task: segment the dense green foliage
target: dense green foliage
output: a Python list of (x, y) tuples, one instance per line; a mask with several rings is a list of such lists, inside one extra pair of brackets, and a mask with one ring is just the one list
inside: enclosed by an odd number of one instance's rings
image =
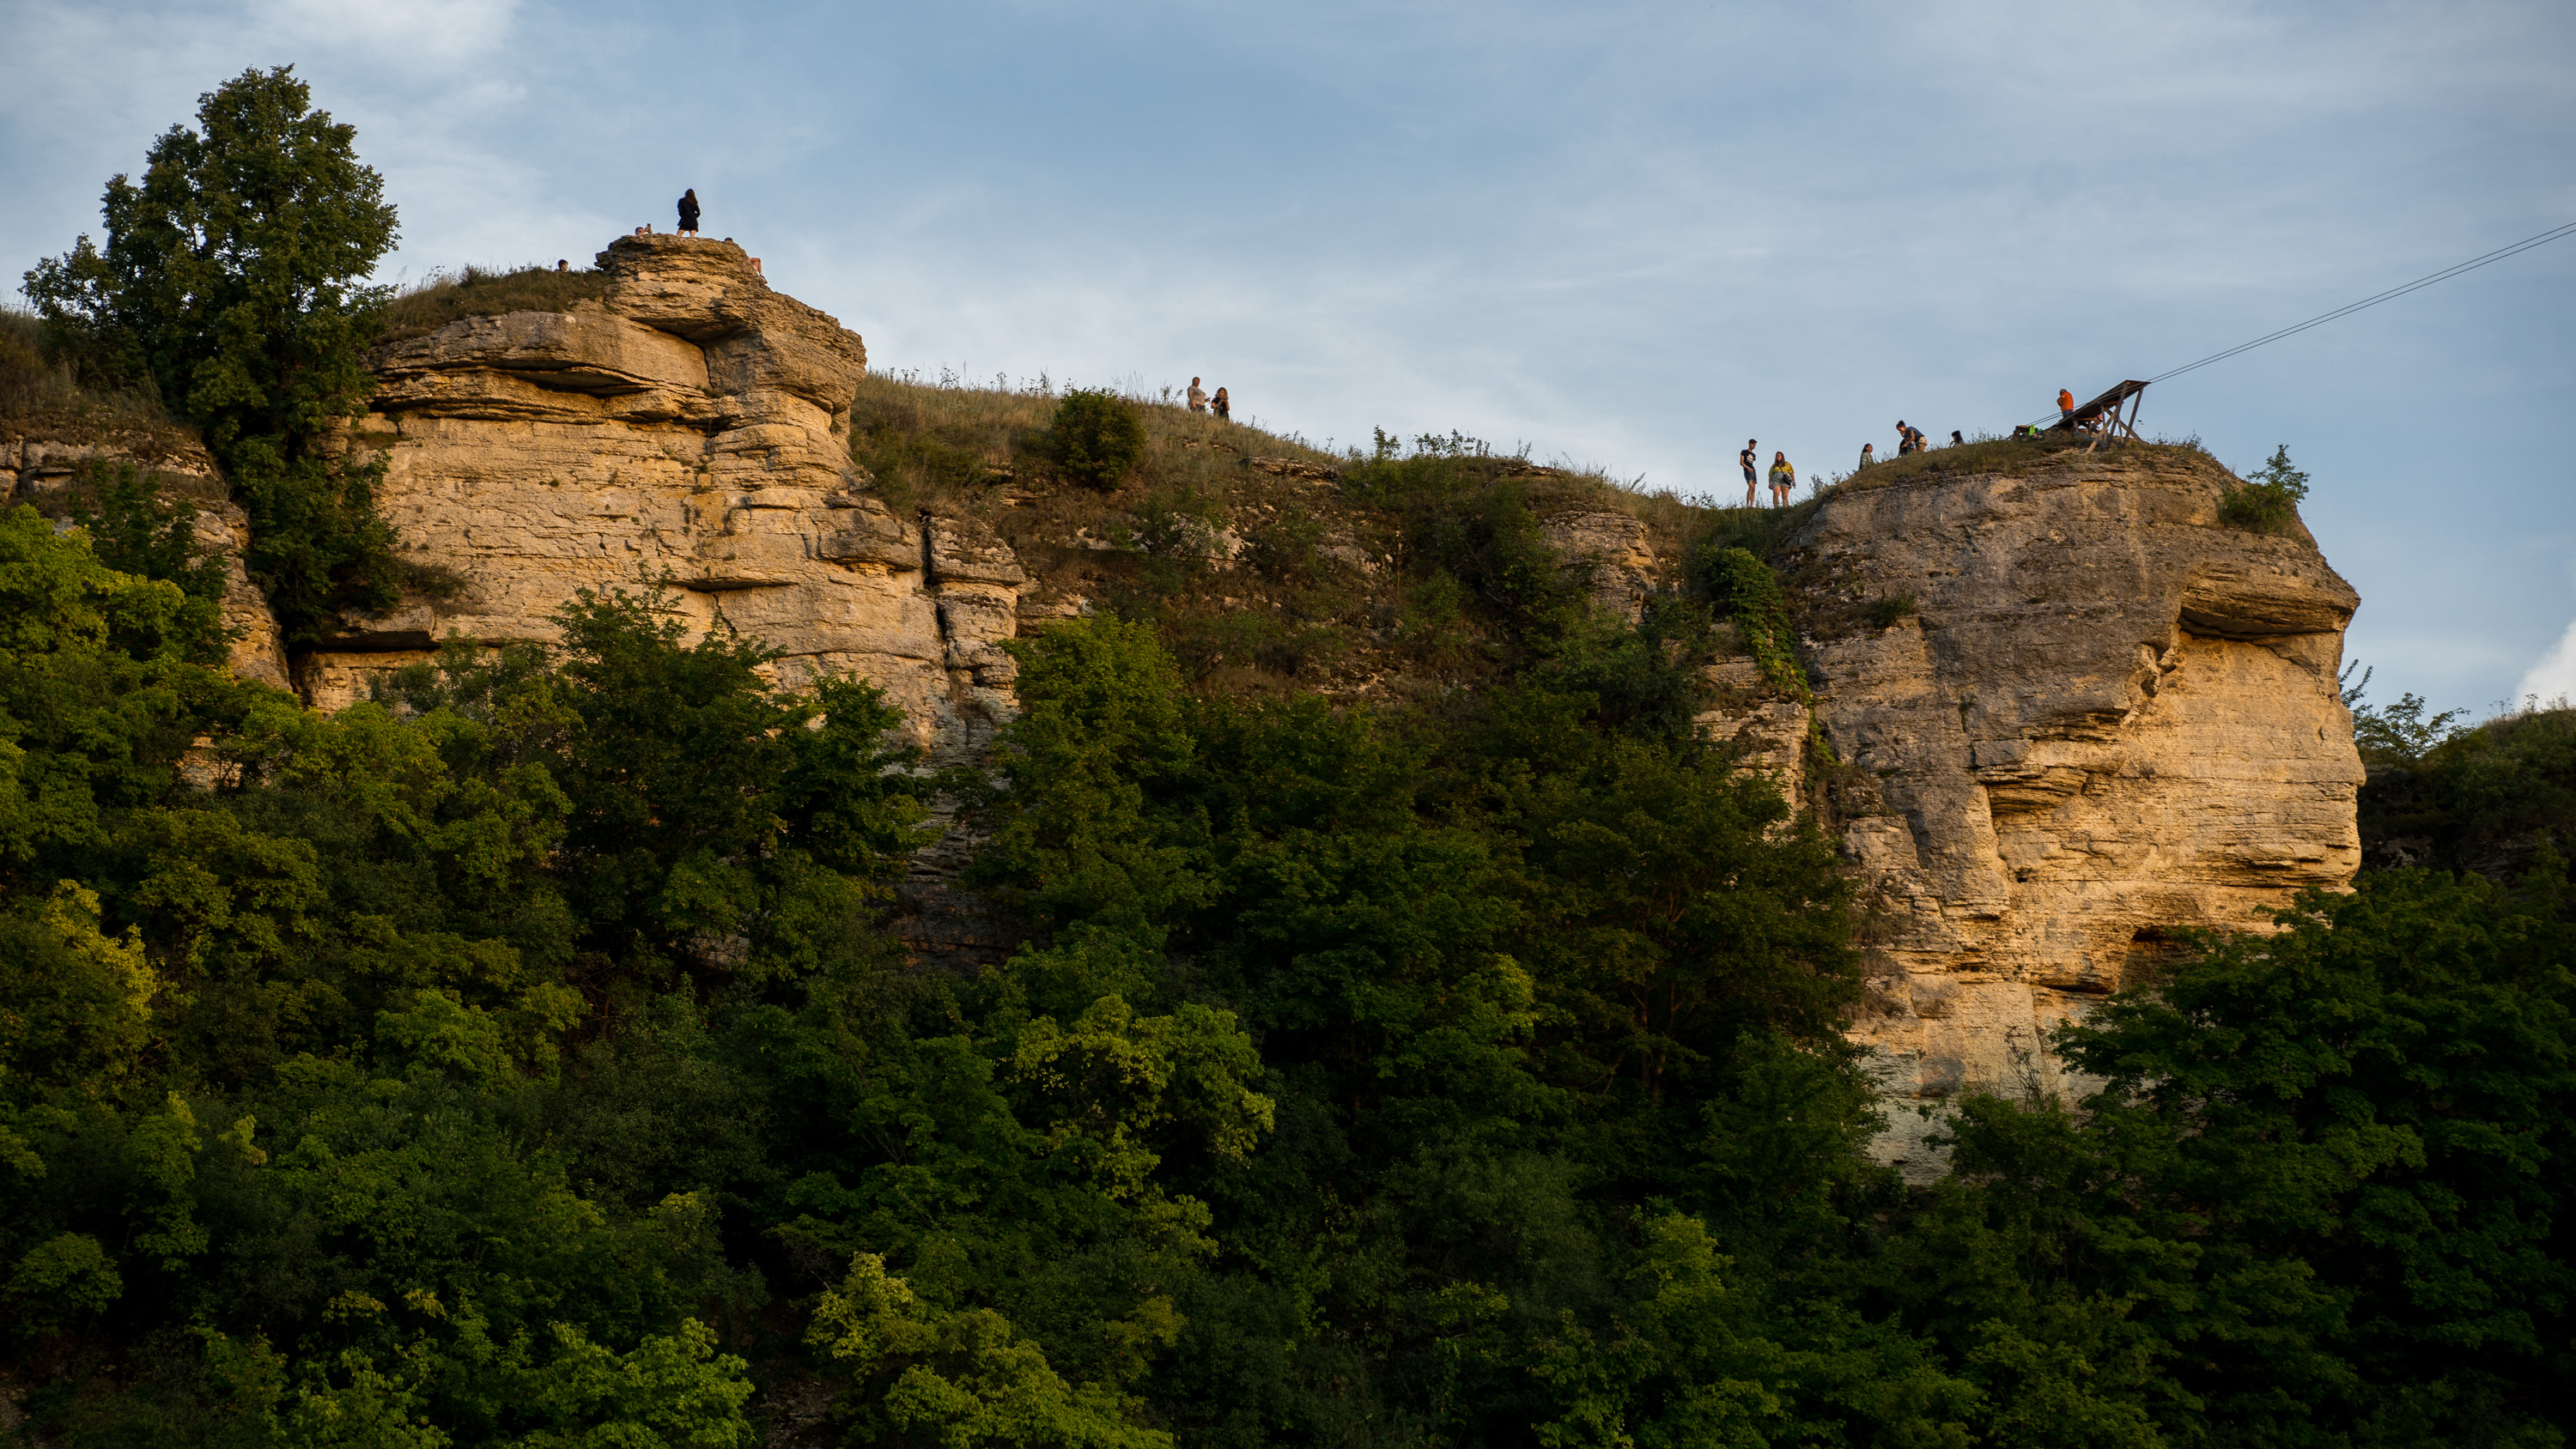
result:
[[(1767, 684), (1801, 701), (1809, 695), (1805, 671), (1796, 654), (1796, 634), (1790, 619), (1786, 597), (1774, 572), (1759, 558), (1743, 547), (1701, 548), (1692, 561), (1693, 578), (1734, 625), (1746, 651), (1753, 656)], [(1912, 601), (1907, 599), (1904, 612), (1912, 612)], [(1892, 623), (1897, 614), (1890, 614), (1885, 622)]]
[(382, 177), (356, 159), (353, 128), (311, 109), (308, 86), (285, 68), (249, 71), (201, 98), (197, 131), (175, 126), (153, 143), (141, 182), (113, 177), (103, 198), (104, 248), (83, 235), (68, 254), (38, 262), (24, 286), (86, 385), (147, 394), (198, 425), (253, 522), (251, 568), (296, 643), (326, 633), (340, 608), (387, 606), (398, 584), (390, 531), (372, 507), (373, 472), (332, 455), (333, 430), (360, 410), (373, 385), (360, 357), (387, 291), (363, 281), (396, 238), (396, 210), (382, 199)]
[(1512, 657), (1493, 688), (1404, 713), (1194, 696), (1149, 627), (1102, 617), (1018, 645), (1024, 710), (967, 803), (985, 840), (968, 875), (1023, 939), (1004, 965), (968, 977), (910, 967), (884, 933), (890, 881), (922, 834), (892, 710), (854, 681), (779, 694), (746, 640), (687, 641), (655, 596), (585, 597), (564, 612), (561, 648), (451, 653), (380, 701), (324, 718), (199, 664), (181, 587), (117, 570), (25, 508), (0, 523), (0, 1369), (50, 1444), (750, 1444), (759, 1422), (818, 1444), (2554, 1445), (2570, 1392), (2568, 880), (2550, 855), (2512, 885), (2404, 871), (2302, 903), (2280, 937), (2210, 943), (2157, 991), (2114, 1000), (2063, 1046), (2104, 1088), (2084, 1103), (1962, 1102), (1952, 1177), (1910, 1192), (1868, 1161), (1872, 1096), (1837, 1027), (1860, 991), (1847, 884), (1829, 841), (1639, 698), (1662, 648), (1572, 608), (1524, 570), (1508, 493), (1423, 472), (1414, 501), (1414, 543)]
[(2460, 725), (2456, 710), (2427, 716), (2423, 700), (2410, 694), (2391, 705), (2356, 707), (2356, 735), (2371, 777), (2359, 811), (2365, 844), (2375, 858), (2402, 859), (2509, 879), (2528, 869), (2543, 852), (2576, 852), (2576, 712), (2562, 704), (2506, 714), (2473, 727)]
[(2228, 523), (2259, 533), (2281, 533), (2297, 521), (2297, 506), (2308, 492), (2308, 475), (2293, 465), (2283, 444), (2259, 471), (2241, 483), (2228, 489), (2221, 503), (2221, 518)]
[(1135, 467), (1145, 451), (1146, 431), (1134, 405), (1107, 390), (1075, 389), (1068, 392), (1054, 410), (1051, 426), (1057, 466), (1066, 479), (1082, 486), (1103, 490), (1114, 489)]

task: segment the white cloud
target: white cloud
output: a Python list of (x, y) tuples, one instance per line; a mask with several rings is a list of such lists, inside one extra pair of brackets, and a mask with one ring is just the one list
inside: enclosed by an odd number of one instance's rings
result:
[(2516, 693), (2517, 700), (2536, 697), (2545, 703), (2576, 696), (2576, 622), (2571, 622), (2567, 630), (2550, 650), (2524, 674)]

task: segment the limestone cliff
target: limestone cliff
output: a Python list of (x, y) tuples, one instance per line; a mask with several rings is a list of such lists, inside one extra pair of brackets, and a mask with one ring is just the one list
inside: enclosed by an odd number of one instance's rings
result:
[[(2220, 522), (2228, 474), (2196, 450), (2144, 446), (2092, 454), (1999, 444), (1876, 469), (1803, 510), (1770, 552), (1793, 604), (1808, 687), (1786, 690), (1743, 657), (1713, 664), (1702, 727), (1832, 821), (1873, 898), (1873, 1001), (1855, 1027), (1899, 1103), (1931, 1107), (1970, 1087), (2046, 1090), (2058, 1085), (2046, 1031), (2159, 963), (2183, 927), (2249, 928), (2297, 887), (2347, 882), (2359, 863), (2353, 804), (2361, 773), (2335, 683), (2342, 629), (2357, 601), (2305, 537), (2259, 537)], [(486, 644), (551, 638), (551, 614), (578, 591), (666, 580), (692, 626), (728, 624), (779, 648), (783, 683), (848, 670), (883, 686), (935, 763), (975, 760), (1012, 707), (1013, 664), (998, 643), (1124, 586), (1115, 575), (1152, 549), (1142, 503), (1048, 485), (1037, 454), (951, 449), (957, 486), (908, 498), (853, 461), (853, 406), (865, 383), (865, 347), (833, 319), (775, 292), (731, 243), (637, 236), (601, 253), (605, 295), (565, 311), (471, 317), (376, 352), (377, 395), (349, 445), (387, 462), (380, 498), (409, 558), (457, 585), (383, 615), (351, 619), (297, 671), (307, 697), (326, 708), (364, 697), (370, 679), (455, 637)], [(1177, 412), (1154, 423), (1193, 508), (1164, 532), (1206, 556), (1200, 671), (1297, 635), (1227, 629), (1296, 608), (1241, 557), (1305, 558), (1347, 602), (1333, 663), (1300, 684), (1356, 699), (1408, 687), (1382, 627), (1403, 604), (1392, 522), (1342, 498), (1327, 461), (1241, 453), (1259, 436)], [(1526, 484), (1540, 531), (1604, 609), (1631, 618), (1674, 577), (1684, 523), (1557, 471), (1496, 459), (1497, 476)], [(999, 946), (970, 915), (932, 911), (907, 928), (919, 948), (971, 959)], [(1889, 1150), (1912, 1171), (1929, 1166), (1922, 1118), (1900, 1112)], [(23, 439), (6, 458), (18, 490), (67, 464)], [(961, 856), (955, 840), (924, 854), (915, 881), (937, 882)], [(251, 668), (276, 671), (274, 633), (253, 632)]]
[(351, 444), (386, 457), (380, 504), (412, 557), (459, 580), (452, 598), (422, 598), (386, 615), (353, 618), (303, 665), (306, 694), (325, 708), (365, 696), (369, 677), (426, 655), (450, 635), (486, 645), (552, 638), (551, 614), (578, 591), (668, 581), (692, 626), (727, 624), (784, 651), (779, 674), (790, 684), (826, 668), (876, 680), (912, 719), (917, 739), (939, 763), (969, 758), (1007, 710), (1013, 664), (992, 645), (1013, 634), (1024, 573), (983, 527), (968, 519), (902, 516), (868, 493), (848, 451), (848, 408), (867, 361), (862, 341), (827, 315), (772, 290), (740, 248), (728, 242), (639, 235), (617, 239), (598, 259), (610, 282), (604, 299), (562, 312), (470, 317), (372, 356), (380, 387)]
[[(1879, 982), (1856, 1037), (1879, 1050), (1885, 1083), (1900, 1102), (1933, 1105), (1962, 1089), (2053, 1090), (2057, 1069), (2041, 1047), (2046, 1031), (2158, 964), (2178, 928), (2255, 928), (2298, 887), (2344, 885), (2360, 865), (2354, 800), (2363, 776), (2336, 681), (2342, 633), (2358, 598), (2305, 537), (2265, 537), (2221, 524), (2218, 507), (2231, 478), (2203, 454), (2175, 448), (2131, 448), (1988, 472), (1926, 472), (1832, 491), (1774, 555), (1800, 611), (1821, 742), (1845, 765), (1839, 826), (1881, 902)], [(1757, 697), (1712, 716), (1794, 770), (1797, 711)], [(1900, 1112), (1889, 1150), (1916, 1170), (1929, 1165), (1921, 1117)]]

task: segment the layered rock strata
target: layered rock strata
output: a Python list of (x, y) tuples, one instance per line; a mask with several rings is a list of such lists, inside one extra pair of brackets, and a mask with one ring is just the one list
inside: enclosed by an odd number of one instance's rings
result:
[[(1874, 1006), (1856, 1026), (1899, 1104), (1934, 1108), (1964, 1089), (2058, 1090), (2045, 1033), (2162, 960), (2179, 928), (2255, 928), (2298, 887), (2347, 882), (2359, 863), (2352, 802), (2361, 775), (2334, 677), (2354, 595), (2304, 538), (2262, 538), (2219, 523), (2225, 472), (2199, 456), (2152, 448), (2062, 458), (2027, 473), (1882, 479), (1829, 494), (1777, 557), (1803, 626), (1809, 698), (1768, 687), (1749, 657), (1712, 666), (1705, 728), (1800, 799), (1824, 800), (1877, 901)], [(569, 311), (472, 318), (378, 352), (375, 408), (350, 439), (387, 460), (381, 501), (410, 558), (455, 578), (456, 591), (346, 626), (302, 663), (300, 686), (325, 708), (365, 697), (371, 679), (456, 637), (485, 645), (554, 638), (553, 613), (578, 592), (662, 582), (691, 626), (731, 625), (779, 649), (782, 683), (847, 670), (884, 687), (935, 764), (975, 760), (1012, 710), (1013, 660), (997, 646), (1027, 625), (1085, 607), (1061, 587), (1040, 593), (1008, 546), (978, 521), (893, 512), (849, 459), (849, 411), (867, 360), (860, 339), (773, 289), (730, 243), (634, 236), (603, 252), (607, 296)], [(1646, 524), (1590, 505), (1541, 518), (1546, 536), (1606, 610), (1634, 619), (1665, 568)], [(914, 944), (951, 962), (992, 958), (1006, 943), (939, 886), (965, 853), (953, 838), (916, 862)], [(1900, 1111), (1888, 1151), (1911, 1172), (1932, 1170), (1923, 1117)], [(1329, 485), (1329, 468), (1261, 457), (1245, 466), (1303, 491)], [(54, 464), (22, 448), (8, 457), (15, 489)], [(1366, 575), (1381, 561), (1353, 543), (1347, 563)]]
[(578, 593), (662, 582), (693, 629), (730, 625), (782, 651), (778, 676), (792, 685), (827, 669), (861, 675), (883, 686), (936, 764), (973, 758), (1007, 710), (1014, 665), (994, 644), (1016, 633), (1015, 605), (1028, 580), (1007, 548), (973, 520), (901, 516), (870, 494), (848, 454), (848, 411), (867, 362), (863, 341), (825, 314), (772, 290), (740, 248), (727, 242), (638, 235), (617, 239), (597, 260), (610, 279), (605, 298), (562, 312), (473, 317), (380, 350), (370, 360), (379, 381), (372, 412), (352, 433), (353, 446), (380, 451), (388, 463), (379, 503), (412, 558), (457, 580), (452, 598), (421, 598), (390, 614), (352, 619), (304, 663), (305, 692), (323, 708), (365, 697), (373, 677), (428, 654), (450, 636), (485, 645), (554, 638), (553, 613)]
[[(2299, 887), (2345, 885), (2360, 865), (2354, 796), (2363, 776), (2337, 683), (2342, 631), (2358, 598), (2305, 537), (2264, 537), (2220, 524), (2224, 471), (2196, 454), (2132, 449), (2069, 460), (2028, 476), (1928, 477), (1831, 493), (1778, 559), (1814, 635), (1805, 640), (1821, 736), (1845, 767), (1844, 840), (1879, 895), (1884, 930), (1873, 1009), (1857, 1025), (1898, 1105), (1935, 1106), (1965, 1088), (2044, 1093), (2067, 1087), (2044, 1046), (2047, 1032), (2166, 959), (2179, 928), (2260, 929)], [(1741, 729), (1758, 754), (1786, 754), (1781, 700), (1721, 709), (1711, 727)], [(1926, 1115), (1899, 1111), (1886, 1151), (1913, 1172), (1933, 1169)]]

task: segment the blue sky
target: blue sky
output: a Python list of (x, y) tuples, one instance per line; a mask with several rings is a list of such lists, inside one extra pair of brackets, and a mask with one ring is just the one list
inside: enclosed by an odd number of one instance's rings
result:
[[(269, 4), (0, 0), (0, 270), (11, 276), (95, 226), (98, 190), (209, 88), (250, 65), (293, 62), (387, 178), (405, 233), (387, 278), (463, 263), (585, 257), (696, 186), (712, 233), (745, 241), (776, 283), (861, 331), (879, 368), (1231, 387), (1239, 413), (1319, 442), (1452, 428), (1687, 493), (1732, 493), (1732, 452), (1753, 435), (1813, 473), (1840, 470), (1902, 416), (1939, 435), (2039, 417), (2061, 383), (2080, 393), (2162, 370), (2576, 218), (2576, 7), (2559, 0), (2395, 4), (2205, 3), (1412, 4), (994, 3), (683, 6), (455, 0)], [(2374, 698), (2409, 689), (2472, 711), (2576, 681), (2576, 237), (2151, 390), (2146, 430), (2200, 437), (2241, 472), (2284, 442), (2315, 481), (2306, 514), (2331, 560), (2364, 594), (2348, 648), (2377, 670)]]

